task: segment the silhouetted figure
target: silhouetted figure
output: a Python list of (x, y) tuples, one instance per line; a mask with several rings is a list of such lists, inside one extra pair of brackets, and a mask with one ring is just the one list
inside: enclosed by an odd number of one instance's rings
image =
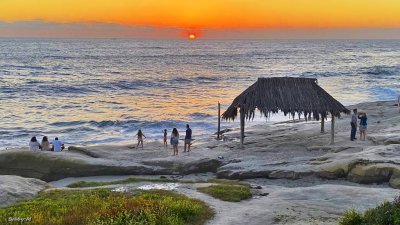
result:
[(357, 128), (357, 109), (353, 109), (353, 113), (351, 119), (351, 135), (350, 140), (353, 141), (358, 138), (354, 137), (356, 136)]
[(142, 150), (143, 148), (143, 137), (146, 138), (146, 137), (141, 130), (142, 129), (139, 129), (137, 134), (136, 134), (138, 142), (137, 145), (137, 149), (141, 143)]
[(188, 152), (190, 151), (192, 136), (192, 131), (189, 126), (189, 124), (187, 124), (186, 127), (186, 132), (184, 144), (184, 152)]
[(167, 144), (168, 146), (167, 141), (167, 129), (164, 129), (163, 134), (163, 143), (165, 148), (167, 148)]

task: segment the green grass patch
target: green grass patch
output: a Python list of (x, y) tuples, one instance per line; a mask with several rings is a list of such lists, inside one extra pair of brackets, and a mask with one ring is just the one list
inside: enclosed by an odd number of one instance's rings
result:
[(388, 202), (386, 201), (374, 208), (368, 209), (365, 213), (361, 213), (354, 210), (349, 210), (345, 212), (343, 217), (339, 223), (341, 225), (400, 225), (400, 197), (398, 197), (392, 202)]
[(157, 190), (147, 191), (142, 191), (135, 194), (117, 193), (107, 189), (96, 189), (92, 190), (62, 190), (44, 192), (39, 194), (36, 198), (24, 201), (12, 206), (0, 209), (0, 224), (8, 225), (11, 224), (24, 224), (19, 222), (11, 222), (8, 218), (32, 218), (25, 224), (38, 225), (48, 224), (55, 225), (73, 225), (77, 224), (100, 225), (139, 225), (143, 224), (158, 225), (200, 225), (213, 216), (214, 212), (204, 203), (198, 200), (189, 198), (183, 195), (168, 191)]
[(241, 185), (213, 185), (206, 187), (198, 188), (198, 191), (209, 195), (215, 198), (225, 201), (235, 202), (239, 202), (243, 200), (251, 198), (252, 196), (249, 186)]
[(78, 181), (67, 185), (67, 187), (72, 188), (94, 187), (110, 185), (123, 184), (135, 183), (142, 182), (153, 182), (164, 183), (162, 182), (169, 183), (193, 183), (192, 181), (163, 178), (158, 179), (138, 178), (132, 177), (123, 180), (111, 181), (101, 181), (97, 182), (85, 181)]

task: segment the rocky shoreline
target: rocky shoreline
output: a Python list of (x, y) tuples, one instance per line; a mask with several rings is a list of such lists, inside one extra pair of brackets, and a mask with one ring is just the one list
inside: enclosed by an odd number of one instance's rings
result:
[[(35, 180), (37, 189), (29, 194), (21, 194), (17, 199), (33, 197), (37, 191), (43, 190), (48, 182), (70, 177), (109, 175), (184, 175), (210, 172), (219, 178), (246, 180), (259, 185), (269, 193), (268, 197), (254, 199), (239, 203), (224, 203), (208, 199), (204, 195), (192, 192), (190, 187), (177, 190), (209, 202), (217, 210), (217, 214), (211, 224), (236, 224), (240, 223), (257, 224), (323, 224), (334, 224), (343, 211), (357, 205), (363, 210), (386, 199), (390, 199), (399, 194), (400, 184), (400, 115), (395, 101), (363, 103), (348, 108), (356, 108), (367, 113), (368, 119), (367, 141), (350, 141), (349, 116), (344, 115), (341, 119), (336, 120), (335, 135), (336, 141), (334, 145), (329, 144), (330, 136), (328, 127), (326, 133), (320, 133), (320, 123), (316, 121), (292, 121), (271, 125), (258, 125), (246, 129), (245, 149), (239, 147), (239, 131), (235, 130), (225, 133), (225, 141), (220, 141), (213, 139), (202, 140), (203, 144), (195, 144), (191, 153), (180, 152), (178, 157), (172, 157), (172, 150), (163, 148), (160, 142), (147, 143), (144, 149), (135, 149), (128, 146), (109, 146), (71, 147), (66, 151), (60, 153), (48, 152), (32, 152), (25, 149), (16, 149), (0, 151), (0, 174), (13, 176), (0, 176), (16, 181), (32, 178), (27, 184)], [(0, 202), (3, 206), (16, 201), (9, 198), (5, 187), (0, 184)], [(242, 213), (233, 210), (238, 204), (243, 211)], [(279, 181), (291, 181), (290, 187)], [(310, 183), (310, 186), (302, 186), (301, 183)], [(235, 219), (226, 219), (230, 216)], [(16, 184), (11, 182), (9, 186)]]

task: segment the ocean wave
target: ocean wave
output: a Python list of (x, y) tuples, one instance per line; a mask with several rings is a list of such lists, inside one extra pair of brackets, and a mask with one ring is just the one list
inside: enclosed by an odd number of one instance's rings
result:
[(0, 70), (0, 75), (10, 75), (13, 73), (11, 71), (7, 70)]
[(211, 77), (201, 76), (197, 76), (199, 77), (195, 77), (194, 80), (197, 82), (206, 82), (204, 83), (213, 82), (219, 81), (223, 78), (221, 77)]
[(48, 125), (52, 126), (56, 126), (56, 127), (60, 126), (62, 127), (67, 126), (71, 126), (82, 125), (88, 122), (82, 121), (68, 121), (66, 122), (56, 122), (48, 124)]
[(153, 46), (142, 46), (137, 48), (142, 49), (148, 49), (146, 50), (156, 49), (160, 50), (165, 49), (170, 49), (167, 47)]
[(333, 77), (339, 75), (338, 73), (325, 71), (326, 72), (316, 72), (306, 71), (308, 72), (304, 72), (299, 75), (299, 77), (310, 78), (329, 77)]
[(80, 126), (78, 127), (72, 127), (61, 129), (52, 130), (48, 130), (47, 133), (51, 133), (66, 134), (73, 133), (92, 132), (97, 130), (89, 127), (84, 126)]
[(48, 124), (51, 126), (58, 127), (60, 127), (81, 126), (86, 125), (92, 126), (100, 128), (109, 127), (113, 126), (120, 127), (132, 125), (136, 124), (143, 123), (136, 120), (130, 120), (120, 121), (118, 120), (114, 121), (110, 120), (106, 120), (104, 121), (76, 121), (56, 122)]
[(213, 54), (209, 53), (209, 54), (204, 53), (200, 54), (190, 54), (186, 53), (188, 54), (150, 54), (137, 56), (138, 58), (142, 58), (147, 59), (145, 58), (152, 59), (158, 58), (163, 59), (177, 59), (181, 60), (181, 58), (192, 59), (221, 59), (228, 58), (230, 59), (238, 57), (243, 57), (243, 54)]
[(54, 95), (59, 95), (78, 94), (84, 94), (96, 92), (96, 90), (81, 86), (63, 86), (60, 84), (52, 86), (46, 85), (40, 85), (36, 86), (38, 87), (35, 91), (39, 93), (42, 93)]
[(244, 65), (240, 67), (250, 69), (259, 70), (264, 68), (262, 67), (250, 65)]
[(11, 139), (21, 138), (29, 140), (28, 139), (32, 136), (27, 133), (21, 134), (11, 133), (7, 133), (9, 134), (2, 134), (2, 138), (0, 139), (5, 140), (9, 139), (13, 140)]
[(137, 80), (120, 80), (108, 83), (98, 84), (95, 85), (101, 88), (101, 89), (108, 90), (112, 89), (113, 90), (137, 90), (146, 87), (154, 87), (155, 85), (155, 83), (151, 81), (147, 80), (141, 80), (135, 79)]
[(53, 75), (62, 76), (67, 76), (74, 75), (72, 73), (60, 72), (53, 72)]
[(374, 94), (373, 95), (378, 97), (378, 99), (387, 100), (391, 100), (394, 98), (391, 96), (398, 96), (396, 95), (400, 94), (396, 89), (385, 87), (378, 87), (374, 88), (370, 91)]
[(371, 67), (365, 67), (360, 69), (360, 72), (364, 74), (373, 75), (393, 75), (400, 74), (400, 66), (373, 66)]
[(62, 65), (57, 65), (55, 66), (51, 69), (60, 70), (71, 70), (74, 68)]
[(53, 55), (45, 55), (41, 57), (45, 59), (50, 59), (63, 60), (74, 59), (74, 57), (67, 56)]
[[(147, 121), (149, 122), (133, 120), (116, 120), (114, 121), (110, 120), (100, 121), (75, 121), (57, 122), (49, 124), (47, 128), (42, 130), (49, 134), (56, 134), (71, 138), (77, 136), (83, 141), (79, 135), (97, 136), (93, 139), (97, 143), (99, 135), (104, 137), (121, 138), (128, 136), (133, 136), (140, 129), (150, 138), (161, 138), (163, 129), (167, 129), (170, 133), (175, 126), (181, 133), (185, 131), (185, 127), (188, 122), (196, 132), (197, 135), (204, 133), (204, 130), (208, 130), (209, 124), (205, 122), (199, 122), (199, 119), (195, 122), (175, 120), (161, 121)], [(203, 114), (199, 114), (198, 117), (209, 117), (212, 115)]]
[(190, 116), (190, 117), (194, 119), (204, 119), (208, 118), (213, 117), (213, 115), (205, 113), (193, 113), (188, 115)]
[(210, 83), (219, 81), (223, 78), (221, 77), (212, 77), (202, 76), (199, 76), (190, 78), (180, 77), (172, 79), (169, 80), (168, 83), (173, 84), (179, 84), (196, 83)]
[(178, 84), (190, 83), (194, 81), (192, 80), (187, 78), (181, 77), (177, 77), (179, 78), (172, 79), (168, 82), (173, 83), (180, 83)]
[[(189, 121), (172, 120), (164, 121), (149, 121), (127, 120), (105, 120), (103, 121), (74, 121), (56, 122), (48, 124), (48, 126), (55, 127), (59, 129), (64, 129), (77, 127), (81, 127), (84, 129), (103, 128), (107, 128), (112, 127), (125, 129), (127, 131), (133, 131), (139, 129), (149, 129), (151, 130), (156, 129), (160, 129), (176, 127), (184, 127)], [(200, 117), (205, 118), (212, 117), (212, 115), (200, 113), (194, 113), (190, 115), (193, 117)], [(200, 122), (192, 122), (195, 124), (203, 126), (204, 123)]]
[[(0, 93), (8, 94), (17, 93), (19, 90), (16, 88), (9, 86), (1, 86), (0, 91)], [(13, 96), (9, 95), (11, 96), (7, 96), (7, 98), (17, 98), (17, 96)]]
[(37, 80), (27, 80), (26, 83), (27, 85), (31, 85), (43, 83), (41, 81)]
[(10, 65), (7, 67), (11, 68), (15, 69), (15, 68), (19, 69), (32, 70), (46, 70), (47, 68), (41, 66), (37, 66), (23, 65), (24, 66), (16, 65)]

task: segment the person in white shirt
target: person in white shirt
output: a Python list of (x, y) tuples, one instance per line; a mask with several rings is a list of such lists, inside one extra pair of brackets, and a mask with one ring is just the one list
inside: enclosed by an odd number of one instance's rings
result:
[(53, 142), (52, 141), (53, 147), (53, 151), (56, 152), (61, 152), (64, 148), (64, 146), (62, 142), (58, 140), (58, 138), (57, 136)]
[(33, 151), (40, 151), (41, 147), (35, 136), (33, 137), (32, 137), (30, 142), (29, 145), (29, 149)]

